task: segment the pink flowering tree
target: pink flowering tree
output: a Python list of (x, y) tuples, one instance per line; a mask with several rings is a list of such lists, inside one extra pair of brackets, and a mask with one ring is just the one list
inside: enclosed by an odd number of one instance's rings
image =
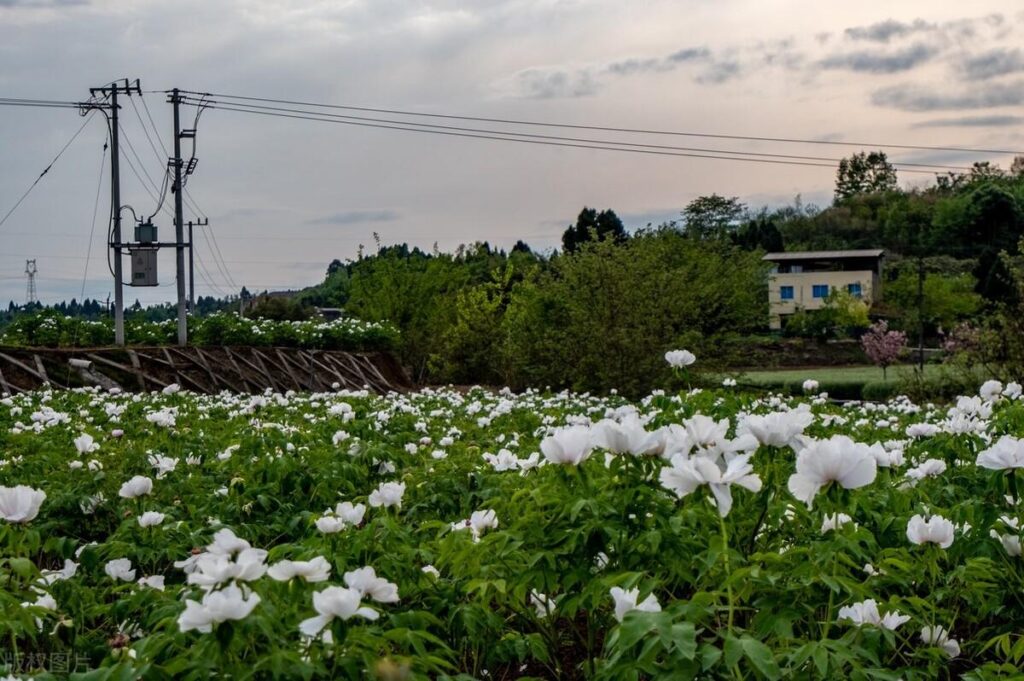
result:
[(861, 343), (864, 351), (872, 362), (883, 369), (883, 379), (887, 378), (887, 367), (893, 363), (903, 352), (906, 346), (907, 339), (906, 334), (900, 331), (889, 330), (887, 322), (883, 320), (872, 325), (862, 336)]

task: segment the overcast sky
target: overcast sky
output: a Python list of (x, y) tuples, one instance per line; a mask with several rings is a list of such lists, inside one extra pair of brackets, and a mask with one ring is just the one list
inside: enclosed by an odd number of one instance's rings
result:
[[(88, 89), (121, 77), (140, 78), (144, 90), (182, 89), (406, 110), (595, 125), (761, 136), (1024, 150), (1024, 17), (1019, 0), (862, 0), (856, 3), (818, 0), (421, 0), (221, 1), (0, 0), (0, 96), (76, 100), (87, 98)], [(447, 249), (479, 239), (507, 247), (521, 238), (537, 249), (551, 248), (583, 205), (614, 209), (631, 228), (672, 218), (692, 198), (709, 193), (738, 196), (752, 206), (785, 204), (799, 193), (807, 203), (828, 204), (834, 177), (833, 169), (616, 153), (417, 134), (210, 110), (200, 119), (197, 166), (188, 188), (217, 238), (228, 272), (216, 267), (207, 242), (197, 238), (197, 250), (217, 292), (298, 287), (319, 282), (330, 259), (354, 258), (361, 243), (372, 247), (374, 231), (384, 240)], [(103, 247), (109, 185), (99, 174), (105, 131), (98, 115), (0, 231), (0, 300), (25, 300), (24, 259), (37, 258), (39, 295), (45, 303), (81, 295), (104, 298), (113, 290)], [(0, 108), (0, 216), (8, 209), (83, 122), (74, 110)], [(857, 149), (680, 138), (646, 138), (647, 143), (839, 157)], [(164, 172), (131, 105), (120, 112), (126, 136), (156, 182)], [(173, 254), (161, 255), (159, 289), (127, 289), (127, 302), (171, 300), (174, 294)], [(1010, 157), (893, 151), (891, 159), (958, 164), (990, 159), (1007, 167)], [(123, 162), (123, 202), (151, 214), (155, 202)], [(171, 141), (170, 106), (158, 92), (144, 97), (167, 146)], [(172, 223), (165, 214), (156, 219), (162, 238), (172, 238)], [(102, 192), (90, 254), (90, 233), (97, 190)], [(547, 129), (550, 134), (585, 136), (609, 134)], [(902, 174), (902, 184), (925, 182), (928, 177)], [(199, 277), (197, 292), (212, 294), (211, 282)]]

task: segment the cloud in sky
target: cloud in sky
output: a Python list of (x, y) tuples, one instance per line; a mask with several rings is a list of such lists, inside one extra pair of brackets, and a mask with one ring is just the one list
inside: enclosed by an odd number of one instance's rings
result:
[(383, 210), (356, 210), (336, 213), (306, 221), (311, 225), (348, 225), (397, 221), (401, 217), (398, 212), (388, 209)]
[(917, 33), (934, 31), (939, 27), (935, 24), (919, 18), (909, 22), (903, 22), (889, 19), (868, 25), (848, 28), (844, 31), (844, 35), (851, 40), (881, 43), (888, 43), (895, 38), (901, 38)]
[(1008, 115), (985, 115), (981, 116), (967, 116), (951, 118), (926, 120), (915, 124), (914, 127), (922, 128), (935, 127), (979, 127), (983, 128), (1017, 126), (1024, 124), (1024, 116)]
[(1024, 71), (1024, 53), (1019, 49), (996, 48), (982, 53), (969, 56), (961, 63), (964, 79), (968, 81), (984, 80)]
[(88, 5), (90, 0), (0, 0), (0, 9), (8, 8), (13, 9), (30, 9), (53, 8)]
[(1008, 83), (991, 83), (983, 85), (953, 86), (957, 89), (941, 89), (930, 87), (923, 87), (907, 83), (880, 89), (873, 93), (872, 102), (879, 106), (915, 112), (993, 108), (1024, 105), (1024, 79)]
[(594, 74), (588, 69), (584, 68), (566, 70), (558, 68), (527, 68), (498, 83), (498, 89), (507, 96), (531, 99), (573, 98), (593, 96), (597, 93), (598, 87)]
[(858, 72), (878, 74), (887, 74), (910, 70), (929, 61), (939, 53), (939, 47), (922, 43), (917, 43), (910, 46), (892, 52), (860, 51), (840, 53), (829, 56), (819, 62), (821, 68), (848, 70)]

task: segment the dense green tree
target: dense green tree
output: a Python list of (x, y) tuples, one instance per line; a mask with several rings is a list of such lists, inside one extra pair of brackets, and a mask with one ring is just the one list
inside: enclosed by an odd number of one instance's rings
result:
[(662, 354), (680, 344), (702, 354), (706, 366), (715, 363), (714, 340), (718, 334), (761, 328), (767, 320), (766, 269), (758, 254), (740, 249), (725, 241), (700, 241), (687, 238), (676, 229), (664, 228), (639, 232), (621, 246), (607, 241), (587, 244), (575, 255), (552, 260), (551, 267), (513, 289), (504, 322), (507, 381), (517, 385), (573, 386), (586, 389), (616, 388), (631, 393), (641, 392), (669, 376)]
[(739, 246), (747, 250), (761, 249), (767, 252), (780, 252), (784, 250), (784, 241), (782, 235), (777, 226), (775, 220), (764, 211), (760, 215), (744, 224), (734, 235), (733, 240)]
[(747, 207), (736, 197), (727, 198), (716, 194), (708, 196), (701, 196), (689, 202), (682, 212), (683, 221), (686, 234), (692, 238), (701, 239), (711, 239), (724, 238), (735, 232), (741, 220), (746, 213)]
[(860, 152), (841, 160), (838, 166), (835, 189), (835, 202), (840, 203), (855, 196), (889, 192), (897, 189), (897, 176), (895, 168), (888, 160), (886, 154), (880, 150), (870, 152)]
[(1024, 213), (1019, 196), (1001, 182), (982, 182), (970, 187), (967, 191), (944, 199), (936, 206), (935, 227), (937, 231), (935, 244), (937, 251), (958, 257), (975, 259), (976, 265), (973, 272), (977, 280), (976, 291), (988, 300), (1007, 300), (1017, 295), (1010, 274), (1001, 256), (1003, 252), (1013, 255), (1018, 253), (1018, 243), (1024, 232)]
[(611, 240), (617, 242), (624, 241), (627, 237), (624, 225), (612, 209), (607, 209), (599, 212), (595, 209), (584, 207), (578, 216), (575, 224), (569, 226), (562, 235), (563, 252), (568, 253), (574, 253), (582, 244), (595, 240)]

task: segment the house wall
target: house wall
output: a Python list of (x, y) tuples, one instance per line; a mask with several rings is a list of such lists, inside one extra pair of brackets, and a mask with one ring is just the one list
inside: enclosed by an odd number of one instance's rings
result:
[[(822, 308), (825, 302), (824, 298), (813, 298), (813, 285), (829, 285), (829, 293), (837, 288), (845, 290), (848, 284), (861, 283), (861, 297), (870, 304), (880, 299), (880, 278), (876, 272), (869, 270), (845, 271), (786, 273), (774, 273), (769, 276), (769, 296), (770, 328), (781, 329), (781, 317), (795, 313), (798, 309), (813, 310)], [(793, 286), (793, 299), (783, 300), (780, 292), (783, 286)]]

